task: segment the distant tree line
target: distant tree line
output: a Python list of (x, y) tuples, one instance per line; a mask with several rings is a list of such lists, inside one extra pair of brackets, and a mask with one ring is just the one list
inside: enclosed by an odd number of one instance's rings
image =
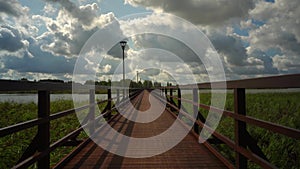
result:
[[(149, 80), (144, 80), (143, 82), (139, 81), (140, 82), (133, 81), (129, 79), (126, 79), (125, 82), (125, 86), (128, 86), (132, 88), (147, 88), (160, 87), (162, 86), (160, 82), (153, 82)], [(114, 86), (122, 86), (123, 84), (123, 80), (119, 81), (114, 81), (112, 82), (111, 80), (105, 81), (97, 81), (89, 80), (85, 82), (85, 85), (96, 85), (109, 86), (113, 85)]]

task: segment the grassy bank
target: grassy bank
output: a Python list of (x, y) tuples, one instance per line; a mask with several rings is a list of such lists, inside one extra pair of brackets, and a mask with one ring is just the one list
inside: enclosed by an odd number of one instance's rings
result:
[[(293, 93), (246, 93), (246, 111), (248, 116), (293, 128), (300, 129), (300, 93)], [(279, 168), (294, 169), (300, 168), (300, 141), (298, 140), (292, 139), (285, 136), (268, 131), (264, 129), (249, 125), (247, 125), (247, 130), (254, 139), (258, 141), (258, 145), (262, 150), (269, 160)], [(234, 119), (227, 117), (222, 117), (216, 131), (224, 135), (233, 140), (234, 140)], [(215, 147), (221, 151), (224, 156), (234, 163), (235, 154), (227, 145), (216, 145)], [(231, 111), (234, 111), (234, 98), (232, 93), (226, 94), (226, 103), (224, 109)], [(201, 93), (200, 96), (201, 103), (210, 105), (211, 101), (211, 93)], [(187, 103), (182, 103), (189, 112), (192, 112), (192, 106)], [(207, 118), (208, 111), (200, 108), (200, 112)], [(250, 162), (249, 163), (249, 168), (255, 169), (260, 167)], [(182, 97), (192, 99), (191, 95), (186, 95)]]
[[(37, 132), (37, 126), (29, 129), (25, 130), (0, 138), (0, 169), (10, 168), (15, 165), (33, 139)], [(4, 127), (21, 122), (37, 118), (37, 105), (34, 103), (24, 103), (4, 102), (0, 104), (0, 110), (1, 114), (0, 123), (0, 128)], [(51, 144), (53, 143), (67, 134), (79, 127), (79, 123), (76, 114), (72, 114), (50, 122), (50, 128)], [(51, 114), (59, 112), (65, 110), (73, 108), (73, 102), (70, 100), (60, 100), (51, 102), (50, 107)], [(55, 164), (71, 151), (74, 147), (60, 147), (51, 153), (51, 166)], [(85, 138), (87, 137), (83, 132), (79, 136), (79, 138)], [(31, 166), (31, 168), (36, 168), (36, 166)], [(102, 110), (103, 105), (100, 105)]]
[[(248, 93), (246, 97), (247, 107), (247, 115), (257, 118), (293, 128), (300, 129), (300, 93), (266, 93), (252, 94)], [(281, 168), (293, 169), (300, 168), (300, 141), (288, 138), (279, 134), (275, 134), (266, 130), (249, 125), (246, 127), (252, 137), (258, 141), (258, 145), (266, 155), (270, 162)], [(34, 127), (2, 138), (0, 138), (0, 168), (9, 168), (16, 164), (16, 163), (28, 146), (36, 134), (38, 128)], [(22, 104), (11, 102), (6, 102), (4, 103), (0, 103), (0, 110), (1, 114), (0, 123), (0, 128), (32, 119), (37, 118), (37, 105), (33, 103)], [(51, 143), (52, 143), (61, 138), (78, 127), (79, 123), (75, 114), (73, 114), (51, 122)], [(223, 117), (217, 129), (218, 132), (234, 140), (234, 122), (231, 118)], [(73, 108), (73, 102), (66, 100), (61, 100), (57, 101), (51, 102), (51, 113), (59, 112), (68, 109)], [(62, 147), (51, 153), (51, 165), (55, 164), (63, 157), (71, 151), (73, 147)], [(233, 162), (234, 162), (234, 153), (230, 148), (225, 145), (216, 145), (216, 148), (220, 150), (223, 155)], [(225, 108), (227, 110), (233, 111), (234, 107), (233, 100), (233, 94), (227, 94)], [(201, 103), (210, 105), (211, 94), (207, 93), (201, 93), (200, 96)], [(192, 108), (191, 104), (182, 104), (191, 112)], [(200, 108), (201, 113), (206, 117), (209, 112)], [(261, 168), (250, 162), (249, 164), (249, 168)], [(184, 96), (184, 98), (191, 98), (191, 96)], [(86, 137), (83, 133), (80, 137)]]

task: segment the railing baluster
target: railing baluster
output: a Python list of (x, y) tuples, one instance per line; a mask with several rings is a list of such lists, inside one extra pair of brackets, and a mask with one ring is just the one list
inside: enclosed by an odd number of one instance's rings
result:
[[(170, 95), (169, 102), (172, 104), (170, 105), (177, 106), (174, 104), (173, 97), (173, 90), (171, 87), (170, 91)], [(173, 113), (175, 111), (173, 107), (170, 107), (170, 109)]]
[(181, 107), (181, 91), (179, 87), (177, 93), (178, 91), (177, 95), (178, 93), (178, 100), (177, 98), (178, 102), (178, 109), (182, 108)]
[(89, 110), (89, 123), (90, 121), (89, 127), (89, 131), (90, 133), (88, 134), (92, 135), (94, 133), (95, 129), (95, 121), (94, 123), (95, 117), (95, 104), (94, 106), (95, 100), (95, 91), (94, 89), (90, 89), (89, 100), (90, 107)]
[(168, 96), (168, 92), (166, 87), (165, 89), (165, 93), (166, 101), (168, 101), (167, 94)]
[[(50, 145), (50, 123), (49, 119), (50, 111), (50, 92), (48, 91), (38, 91), (38, 118), (43, 119), (47, 119), (47, 122), (42, 124), (39, 124), (38, 127), (38, 133), (37, 148), (38, 152), (43, 152), (48, 150)], [(39, 160), (38, 161), (38, 165), (37, 163), (39, 169), (46, 169), (50, 168), (50, 154), (46, 154), (46, 155)]]
[[(198, 90), (199, 89), (195, 88), (193, 90), (192, 88), (193, 94), (193, 103), (198, 103)], [(193, 109), (194, 117), (197, 121), (198, 117), (198, 106), (194, 104), (193, 105)], [(194, 127), (193, 125), (194, 131), (195, 133), (199, 134), (199, 125), (196, 123), (194, 123)]]
[(112, 104), (111, 97), (112, 99), (111, 94), (111, 89), (108, 89), (107, 91), (108, 101), (107, 105), (108, 107), (107, 111), (109, 111), (108, 115), (107, 116), (108, 120), (110, 120), (111, 116), (111, 109), (112, 105), (111, 107)]
[[(246, 115), (246, 108), (245, 89), (243, 88), (235, 88), (234, 91), (234, 112), (240, 115)], [(241, 147), (246, 148), (247, 144), (247, 137), (246, 123), (238, 120), (235, 120), (235, 142), (236, 146), (240, 146)], [(236, 153), (236, 168), (241, 169), (246, 169), (247, 167), (247, 158), (245, 157), (241, 154), (237, 152)]]
[(117, 96), (117, 100), (116, 104), (118, 104), (120, 101), (120, 97), (119, 99), (120, 95), (120, 91), (121, 90), (117, 89), (116, 90), (117, 94), (116, 92)]
[(177, 92), (179, 93), (177, 93), (178, 99), (177, 98), (178, 102), (177, 106), (179, 110), (178, 112), (178, 116), (180, 120), (182, 117), (181, 113), (180, 115), (181, 103), (181, 91), (179, 87)]

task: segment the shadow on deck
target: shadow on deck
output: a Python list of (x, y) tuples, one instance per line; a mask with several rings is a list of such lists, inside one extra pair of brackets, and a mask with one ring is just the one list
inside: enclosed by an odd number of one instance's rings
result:
[[(227, 167), (203, 145), (198, 143), (198, 139), (191, 132), (178, 144), (176, 146), (162, 154), (144, 158), (129, 158), (113, 154), (103, 149), (94, 142), (90, 140), (81, 148), (75, 150), (76, 154), (70, 158), (67, 158), (58, 165), (57, 168), (133, 168), (225, 168)], [(167, 130), (172, 125), (176, 118), (167, 109), (156, 119), (149, 123), (138, 123), (131, 121), (119, 114), (111, 120), (110, 119), (109, 125), (119, 133), (136, 138), (146, 138), (157, 135)], [(109, 131), (109, 127), (105, 127), (98, 131), (95, 135), (103, 140), (107, 139), (107, 147), (114, 147), (119, 143), (126, 144), (126, 142), (116, 135), (111, 135)], [(149, 92), (146, 90), (133, 100), (136, 109), (143, 111), (147, 110), (150, 106), (149, 99)], [(131, 118), (136, 118), (137, 116), (136, 111), (126, 109), (126, 113), (131, 113)], [(144, 147), (142, 151), (151, 153), (152, 149), (148, 147)]]

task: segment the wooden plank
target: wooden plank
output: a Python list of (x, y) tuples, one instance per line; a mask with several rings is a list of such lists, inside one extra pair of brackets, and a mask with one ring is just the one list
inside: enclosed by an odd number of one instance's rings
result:
[[(147, 158), (127, 158), (112, 154), (104, 150), (100, 147), (91, 142), (62, 168), (226, 168), (226, 166), (209, 151), (205, 146), (198, 143), (197, 139), (191, 134), (189, 134), (177, 145), (170, 150), (162, 154)], [(176, 119), (167, 111), (164, 111), (159, 118), (149, 123), (135, 123), (127, 119), (120, 115), (109, 123), (113, 128), (121, 133), (137, 138), (141, 138), (150, 137), (162, 133), (171, 126)], [(147, 101), (149, 97), (149, 92), (144, 91), (143, 98), (138, 97), (133, 101), (135, 102), (139, 101), (141, 103), (136, 105), (138, 109), (143, 110), (147, 109), (150, 105), (149, 101)], [(145, 147), (144, 151), (152, 151), (146, 147)]]

